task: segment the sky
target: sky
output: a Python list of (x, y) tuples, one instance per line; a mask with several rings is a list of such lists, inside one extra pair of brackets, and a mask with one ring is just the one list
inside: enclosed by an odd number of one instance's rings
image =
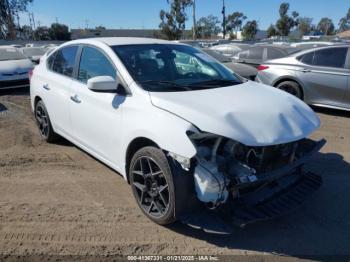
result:
[[(102, 25), (107, 28), (140, 29), (157, 29), (160, 21), (158, 12), (162, 9), (168, 10), (168, 5), (166, 0), (34, 0), (28, 9), (34, 13), (36, 25), (49, 25), (56, 21), (66, 24), (71, 28), (93, 28), (97, 26)], [(283, 2), (289, 2), (290, 6), (290, 13), (297, 10), (301, 16), (305, 16), (313, 18), (313, 23), (317, 24), (321, 17), (330, 17), (337, 27), (340, 18), (344, 16), (350, 7), (350, 0), (242, 0), (225, 0), (226, 4), (226, 14), (238, 11), (243, 12), (248, 18), (248, 20), (257, 20), (260, 29), (266, 29), (271, 23), (275, 23), (278, 18), (278, 11), (279, 5)], [(196, 15), (197, 19), (203, 16), (211, 15), (218, 16), (221, 21), (222, 0), (196, 0)], [(187, 9), (188, 19), (185, 27), (189, 30), (192, 26), (192, 9)], [(20, 24), (29, 24), (28, 14), (22, 14), (20, 18)]]

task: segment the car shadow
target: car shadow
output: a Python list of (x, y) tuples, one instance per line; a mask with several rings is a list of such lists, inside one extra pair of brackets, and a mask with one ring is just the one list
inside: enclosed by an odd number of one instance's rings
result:
[(313, 110), (317, 112), (318, 113), (326, 114), (329, 115), (342, 117), (346, 117), (350, 118), (350, 111), (343, 110), (337, 109), (326, 108), (320, 107), (316, 107), (312, 106)]
[[(308, 256), (343, 255), (350, 255), (350, 207), (349, 203), (350, 195), (350, 164), (344, 160), (341, 155), (334, 153), (317, 153), (305, 168), (310, 171), (322, 175), (324, 181), (322, 187), (304, 203), (301, 207), (290, 214), (279, 218), (254, 224), (248, 225), (244, 228), (232, 227), (232, 235), (222, 235), (207, 233), (201, 230), (194, 229), (179, 222), (169, 227), (169, 229), (181, 234), (204, 241), (219, 247), (233, 250), (237, 249), (256, 252), (255, 251), (281, 254), (300, 258), (304, 258)], [(319, 256), (316, 260), (320, 260)]]
[(23, 88), (6, 89), (0, 89), (0, 97), (3, 96), (11, 95), (12, 96), (28, 96), (30, 93), (29, 87), (21, 87)]

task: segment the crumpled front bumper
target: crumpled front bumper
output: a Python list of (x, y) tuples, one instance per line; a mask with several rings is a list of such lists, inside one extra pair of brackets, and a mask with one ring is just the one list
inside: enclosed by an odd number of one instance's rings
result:
[(322, 183), (322, 177), (313, 173), (303, 171), (301, 167), (312, 155), (320, 150), (326, 142), (325, 140), (319, 140), (310, 151), (301, 158), (289, 165), (274, 171), (260, 175), (256, 181), (249, 183), (242, 183), (236, 187), (240, 189), (255, 185), (263, 185), (258, 189), (246, 194), (242, 195), (237, 199), (229, 199), (226, 203), (216, 210), (209, 210), (203, 207), (198, 209), (190, 214), (185, 214), (179, 219), (184, 223), (195, 228), (214, 233), (231, 233), (232, 229), (232, 225), (243, 227), (249, 224), (278, 217), (291, 212), (303, 204), (306, 199), (312, 194), (319, 189)]

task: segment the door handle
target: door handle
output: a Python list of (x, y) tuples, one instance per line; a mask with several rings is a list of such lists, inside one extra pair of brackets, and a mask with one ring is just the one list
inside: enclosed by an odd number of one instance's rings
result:
[(44, 84), (43, 87), (45, 90), (50, 90), (49, 85), (48, 84)]
[(81, 103), (81, 101), (78, 97), (77, 95), (73, 95), (75, 96), (71, 96), (70, 98), (73, 102), (77, 103)]
[(307, 73), (312, 71), (309, 69), (303, 69), (301, 70), (303, 73)]

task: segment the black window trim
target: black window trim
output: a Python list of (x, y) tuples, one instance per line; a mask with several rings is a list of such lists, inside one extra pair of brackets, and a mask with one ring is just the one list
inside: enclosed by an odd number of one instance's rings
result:
[[(70, 45), (66, 45), (59, 48), (52, 52), (46, 59), (46, 66), (47, 70), (60, 76), (62, 76), (71, 80), (74, 79), (74, 73), (76, 65), (76, 58), (78, 57), (79, 51), (79, 45), (77, 44), (74, 44)], [(63, 74), (61, 74), (53, 70), (52, 69), (48, 64), (48, 61), (51, 56), (56, 56), (57, 52), (68, 47), (78, 47), (74, 63), (73, 67), (73, 71), (72, 76), (68, 76)], [(55, 60), (55, 57), (54, 58)]]

